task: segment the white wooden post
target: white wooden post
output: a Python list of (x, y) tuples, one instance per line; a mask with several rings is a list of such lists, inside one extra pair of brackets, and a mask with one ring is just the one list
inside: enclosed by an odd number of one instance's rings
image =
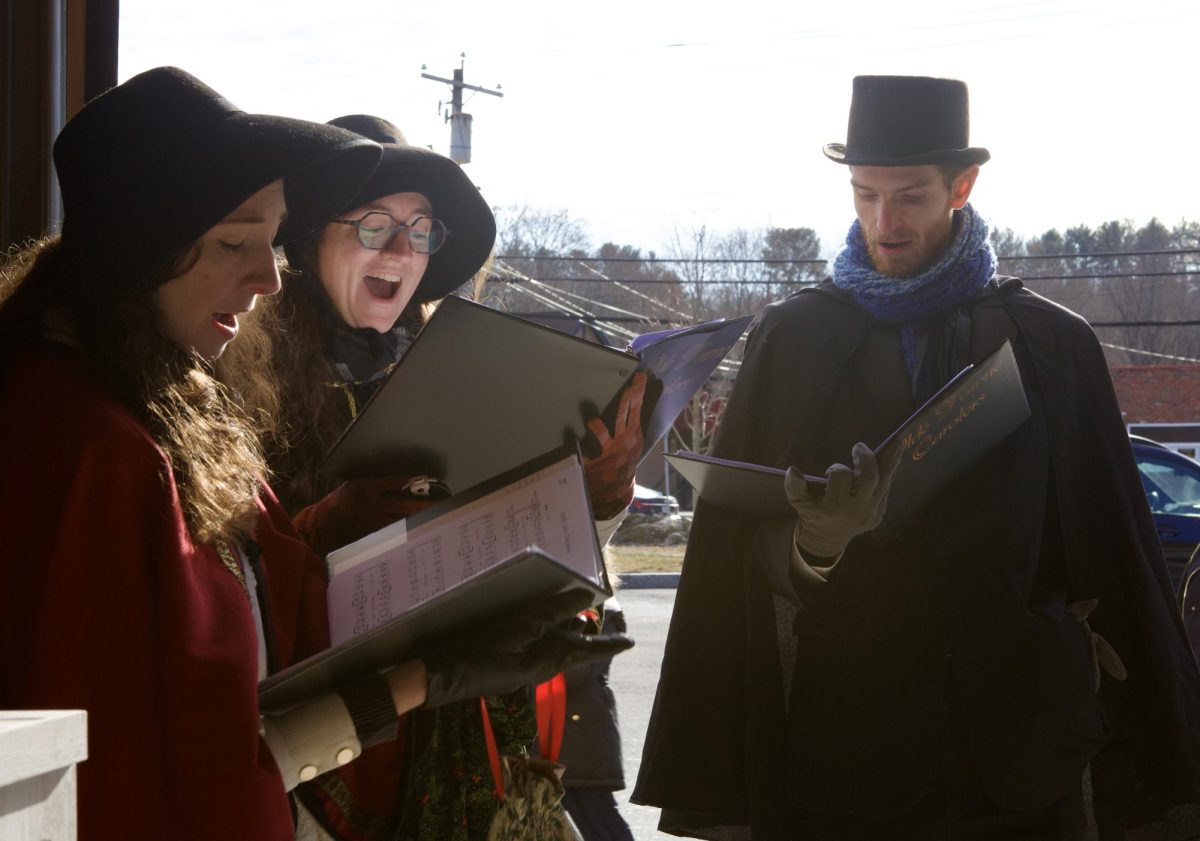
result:
[(76, 841), (76, 764), (87, 757), (86, 711), (0, 711), (0, 839), (7, 841)]

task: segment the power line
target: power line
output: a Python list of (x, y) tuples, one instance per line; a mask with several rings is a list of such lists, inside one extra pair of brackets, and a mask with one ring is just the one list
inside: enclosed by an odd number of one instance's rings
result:
[[(639, 334), (619, 325), (618, 322), (632, 322), (646, 324), (680, 325), (679, 321), (645, 318), (613, 306), (578, 295), (559, 290), (546, 290), (546, 294), (540, 294), (520, 284), (508, 284), (514, 289), (530, 296), (547, 306), (558, 309), (564, 315), (545, 315), (557, 318), (569, 318), (603, 328), (610, 333), (631, 340)], [(562, 300), (565, 295), (596, 305), (623, 312), (630, 313), (625, 317), (611, 317), (601, 318)], [(502, 264), (502, 269), (534, 286), (544, 288), (546, 284), (524, 275), (506, 264)], [(740, 369), (740, 361), (730, 360), (722, 360), (717, 366), (716, 370), (734, 374)], [(683, 325), (691, 323), (691, 318), (684, 318)], [(738, 342), (745, 342), (745, 335), (738, 337)]]
[(694, 258), (626, 257), (587, 257), (571, 255), (542, 255), (538, 256), (518, 255), (501, 255), (495, 259), (506, 261), (522, 260), (529, 261), (549, 261), (607, 263), (644, 263), (648, 264), (681, 263), (691, 264), (700, 263), (721, 263), (788, 264), (826, 264), (828, 260), (821, 258), (789, 259), (785, 258)]
[(1060, 259), (1083, 259), (1097, 257), (1111, 258), (1137, 256), (1166, 256), (1196, 254), (1200, 254), (1200, 248), (1185, 248), (1183, 249), (1171, 249), (1127, 251), (1084, 252), (1037, 255), (1015, 255), (999, 256), (998, 261)]
[[(525, 275), (508, 264), (497, 264), (502, 273), (525, 283), (546, 289), (544, 294), (539, 294), (519, 283), (508, 282), (509, 286), (530, 296), (553, 309), (549, 312), (513, 314), (528, 318), (573, 320), (602, 327), (615, 334), (631, 338), (637, 334), (619, 324), (648, 324), (672, 326), (681, 322), (676, 320), (643, 316), (580, 294), (547, 288), (545, 282)], [(1107, 329), (1141, 327), (1200, 327), (1200, 319), (1172, 321), (1133, 320), (1121, 321), (1090, 321), (1092, 329)], [(1200, 362), (1196, 359), (1101, 342), (1102, 346), (1120, 351), (1185, 362)], [(600, 317), (578, 306), (565, 302), (566, 296), (593, 306), (598, 306), (624, 315)], [(726, 360), (719, 366), (720, 370), (733, 373), (740, 369), (740, 362)], [(642, 299), (674, 312), (679, 312), (644, 294), (628, 289)], [(614, 283), (595, 269), (588, 268), (602, 279), (597, 282)], [(1060, 279), (1088, 279), (1087, 275), (1065, 276)], [(1192, 276), (1193, 272), (1166, 273), (1164, 274)], [(670, 282), (672, 281), (623, 281), (630, 283)], [(745, 284), (762, 284), (762, 281), (744, 281)], [(700, 281), (706, 284), (723, 283), (720, 281)], [(557, 280), (572, 281), (578, 278), (557, 278)], [(1043, 276), (1028, 279), (1055, 279)], [(489, 276), (488, 280), (504, 280)]]
[[(758, 280), (657, 278), (653, 279), (621, 279), (619, 283), (639, 285), (714, 286), (811, 286), (822, 282), (817, 279), (792, 279)], [(1183, 278), (1200, 277), (1200, 269), (1163, 272), (1100, 273), (1063, 275), (1036, 275), (1019, 278), (1024, 282), (1075, 280), (1094, 280), (1148, 278)], [(606, 281), (574, 276), (543, 276), (537, 279), (545, 283), (573, 282), (578, 283), (602, 283)], [(506, 279), (489, 276), (487, 282), (500, 282)]]
[(1193, 363), (1200, 363), (1200, 359), (1173, 355), (1144, 350), (1135, 348), (1131, 348), (1104, 342), (1100, 342), (1102, 346), (1112, 349), (1159, 358), (1163, 358), (1172, 360)]
[[(706, 258), (702, 257), (688, 258), (656, 257), (587, 257), (572, 255), (499, 255), (495, 259), (505, 261), (555, 261), (589, 263), (697, 264), (824, 265), (830, 261), (824, 258)], [(1026, 260), (1075, 260), (1095, 258), (1108, 258), (1187, 255), (1200, 254), (1200, 248), (1087, 252), (1028, 255), (1002, 255), (997, 258), (1000, 262)]]
[[(696, 285), (798, 285), (814, 285), (821, 282), (817, 280), (805, 281), (783, 280), (776, 281), (740, 280), (685, 280), (677, 278), (671, 279), (620, 279), (621, 284), (656, 285), (670, 284), (679, 286)], [(606, 283), (597, 279), (562, 276), (539, 277), (540, 282)], [(486, 282), (505, 282), (506, 279), (489, 276)]]
[[(580, 294), (561, 289), (559, 290), (554, 290), (554, 294), (574, 299), (594, 306), (598, 306), (625, 316), (631, 317), (627, 320), (638, 321), (646, 321), (648, 319), (635, 312), (610, 304), (590, 298)], [(534, 279), (529, 278), (530, 282), (539, 282)], [(642, 295), (651, 301), (655, 300)], [(506, 269), (512, 270), (505, 266)]]
[[(509, 284), (512, 288), (534, 298), (547, 306), (578, 315), (589, 316), (593, 319), (592, 323), (603, 327), (613, 334), (618, 336), (623, 335), (627, 340), (636, 335), (634, 332), (604, 320), (597, 319), (595, 315), (587, 312), (561, 300), (561, 295), (554, 291), (548, 289), (545, 295), (539, 294), (521, 284)], [(515, 275), (523, 279), (529, 284), (541, 288), (545, 288), (545, 284), (524, 275), (506, 264), (505, 269)], [(559, 300), (553, 300), (557, 296)]]
[[(581, 321), (585, 323), (592, 324), (596, 322), (595, 317), (590, 315), (576, 316), (569, 313), (557, 311), (527, 312), (507, 311), (511, 315), (527, 319), (548, 319)], [(606, 322), (653, 324), (666, 326), (679, 325), (678, 320), (662, 318), (639, 318), (616, 316), (605, 317)]]
[(690, 318), (687, 314), (641, 292), (626, 285), (620, 280), (615, 281), (608, 277), (598, 270), (584, 264), (583, 268), (597, 275), (604, 280), (612, 284), (617, 288), (624, 290), (664, 310), (687, 320)]
[[(1022, 281), (1063, 280), (1090, 280), (1136, 278), (1184, 277), (1200, 276), (1200, 267), (1193, 269), (1182, 269), (1162, 271), (1099, 272), (1051, 275), (1027, 275), (1019, 276)], [(701, 278), (692, 279), (678, 277), (662, 278), (630, 278), (614, 279), (601, 275), (604, 281), (631, 284), (765, 284), (769, 285), (784, 284), (812, 284), (820, 280), (783, 278), (768, 280), (711, 279)], [(544, 282), (563, 282), (598, 283), (603, 280), (576, 276), (543, 276), (538, 278)], [(581, 268), (592, 270), (585, 266)]]
[[(1093, 329), (1139, 327), (1200, 327), (1200, 320), (1187, 320), (1185, 321), (1113, 321), (1109, 322), (1091, 321), (1087, 322)], [(591, 323), (599, 319), (591, 315), (576, 315), (560, 311), (522, 312), (511, 311), (511, 315), (526, 318), (539, 318), (573, 320), (579, 320)], [(610, 322), (654, 324), (665, 325), (677, 325), (681, 322), (677, 319), (658, 318), (648, 317), (609, 316), (602, 320)]]
[(1188, 277), (1200, 275), (1200, 270), (1180, 270), (1178, 271), (1156, 272), (1095, 273), (1093, 274), (1055, 275), (1039, 275), (1022, 277), (1021, 281), (1064, 280), (1097, 280), (1106, 279), (1166, 277)]
[(524, 285), (510, 284), (510, 288), (522, 293), (547, 306), (554, 307), (561, 307), (563, 311), (576, 317), (589, 316), (594, 319), (594, 316), (581, 310), (576, 310), (572, 311), (572, 308), (553, 298), (538, 293)]
[(1200, 326), (1200, 320), (1187, 320), (1183, 321), (1130, 321), (1108, 322), (1089, 322), (1091, 327), (1096, 328), (1137, 327), (1189, 327)]

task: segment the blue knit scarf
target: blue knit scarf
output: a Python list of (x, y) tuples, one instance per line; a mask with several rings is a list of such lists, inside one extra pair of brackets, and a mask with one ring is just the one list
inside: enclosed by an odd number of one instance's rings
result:
[(834, 284), (849, 293), (858, 305), (875, 319), (899, 326), (902, 353), (915, 391), (923, 356), (927, 326), (935, 317), (954, 309), (972, 299), (994, 275), (997, 263), (994, 251), (989, 241), (989, 226), (968, 204), (955, 214), (955, 236), (953, 242), (936, 264), (920, 274), (909, 278), (899, 278), (880, 274), (872, 265), (860, 223), (856, 220), (849, 230), (844, 248), (835, 257), (832, 279)]

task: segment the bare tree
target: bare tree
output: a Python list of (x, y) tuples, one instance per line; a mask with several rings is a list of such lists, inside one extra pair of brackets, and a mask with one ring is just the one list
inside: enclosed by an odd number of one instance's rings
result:
[(669, 256), (676, 260), (675, 273), (681, 279), (685, 300), (694, 321), (703, 321), (714, 317), (706, 296), (706, 287), (710, 280), (711, 265), (708, 260), (713, 259), (711, 238), (705, 225), (685, 231), (675, 228), (668, 249)]

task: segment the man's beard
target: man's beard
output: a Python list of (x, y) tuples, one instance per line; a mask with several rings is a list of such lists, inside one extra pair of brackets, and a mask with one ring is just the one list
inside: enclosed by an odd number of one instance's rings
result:
[(876, 239), (868, 240), (867, 245), (868, 255), (875, 270), (883, 275), (900, 279), (910, 278), (921, 274), (936, 265), (953, 241), (955, 226), (951, 223), (942, 236), (935, 241), (904, 236), (894, 237), (895, 240), (909, 240), (909, 245), (902, 254), (890, 255), (882, 251)]

